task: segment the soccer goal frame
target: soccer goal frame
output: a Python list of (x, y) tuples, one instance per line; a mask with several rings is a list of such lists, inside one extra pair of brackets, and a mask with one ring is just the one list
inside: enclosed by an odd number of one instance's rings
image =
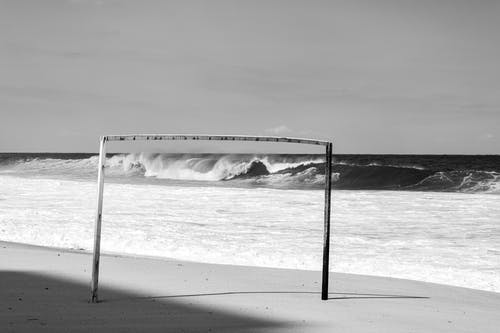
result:
[(244, 141), (290, 143), (325, 146), (325, 179), (324, 212), (323, 256), (322, 277), (322, 283), (321, 300), (328, 300), (329, 264), (330, 240), (331, 186), (331, 174), (333, 146), (332, 142), (305, 138), (296, 138), (268, 136), (227, 135), (159, 134), (154, 135), (140, 134), (138, 135), (113, 135), (101, 136), (100, 140), (100, 144), (98, 168), (98, 190), (95, 223), (91, 288), (91, 297), (90, 301), (93, 303), (98, 303), (98, 289), (101, 235), (103, 196), (106, 155), (106, 146), (107, 142), (116, 141), (161, 141), (190, 140), (195, 141), (199, 140), (218, 141)]

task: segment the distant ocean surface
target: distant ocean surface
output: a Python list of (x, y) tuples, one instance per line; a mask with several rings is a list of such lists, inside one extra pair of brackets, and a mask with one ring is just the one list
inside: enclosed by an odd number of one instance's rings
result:
[[(109, 154), (107, 158), (102, 247), (104, 251), (182, 259), (217, 263), (320, 270), (321, 266), (323, 192), (325, 168), (323, 155), (187, 154)], [(408, 155), (335, 155), (333, 164), (332, 229), (331, 271), (406, 278), (500, 292), (500, 156)], [(94, 154), (48, 154), (2, 153), (0, 157), (0, 240), (59, 247), (91, 249), (96, 199), (96, 173), (98, 156)]]
[[(225, 186), (262, 187), (288, 189), (318, 189), (323, 187), (325, 167), (323, 155), (301, 155), (289, 154), (285, 155), (223, 154), (109, 154), (107, 175), (115, 181), (130, 182), (147, 182), (153, 179), (167, 180), (163, 184), (209, 181), (201, 186)], [(333, 188), (355, 190), (389, 190), (488, 193), (500, 194), (500, 155), (485, 156), (431, 155), (336, 155), (333, 164)], [(21, 176), (87, 180), (95, 179), (97, 156), (90, 154), (18, 154), (0, 153), (0, 173)]]

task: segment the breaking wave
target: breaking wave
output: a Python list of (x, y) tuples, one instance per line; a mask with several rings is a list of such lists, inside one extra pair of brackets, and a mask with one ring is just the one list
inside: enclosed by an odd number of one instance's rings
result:
[[(323, 157), (319, 155), (292, 155), (208, 154), (113, 154), (108, 157), (106, 164), (106, 174), (112, 178), (155, 179), (183, 181), (201, 181), (229, 185), (260, 186), (278, 188), (320, 188), (324, 185), (325, 165)], [(432, 167), (425, 167), (417, 163), (410, 164), (404, 161), (398, 166), (393, 157), (387, 158), (386, 163), (381, 162), (379, 157), (377, 161), (371, 161), (369, 156), (356, 160), (335, 159), (332, 168), (332, 187), (338, 189), (445, 191), (450, 192), (485, 193), (500, 193), (500, 170), (481, 170), (464, 168), (460, 165), (454, 168), (441, 161), (434, 161)], [(77, 179), (95, 177), (98, 157), (90, 154), (54, 154), (46, 156), (40, 154), (29, 156), (0, 156), (0, 173), (10, 173), (35, 175), (40, 177), (47, 176), (60, 176)], [(425, 162), (427, 157), (422, 157), (420, 162)]]

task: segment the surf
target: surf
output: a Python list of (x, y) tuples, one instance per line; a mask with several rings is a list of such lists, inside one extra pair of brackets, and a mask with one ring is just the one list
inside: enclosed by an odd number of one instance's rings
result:
[[(323, 155), (289, 154), (195, 154), (121, 153), (110, 155), (106, 162), (106, 175), (115, 181), (126, 183), (146, 181), (150, 183), (155, 180), (160, 184), (171, 182), (202, 182), (207, 186), (225, 186), (264, 187), (286, 189), (323, 189), (325, 167)], [(340, 155), (334, 157), (332, 168), (332, 185), (333, 189), (352, 190), (383, 190), (487, 193), (500, 194), (500, 160), (497, 156), (468, 158), (448, 156)], [(97, 158), (96, 154), (0, 154), (0, 173), (34, 177), (94, 180), (96, 176)]]

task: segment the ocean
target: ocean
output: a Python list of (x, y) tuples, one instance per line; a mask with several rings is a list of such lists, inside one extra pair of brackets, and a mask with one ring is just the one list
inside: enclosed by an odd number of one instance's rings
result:
[[(325, 159), (322, 155), (286, 154), (139, 154), (108, 154), (104, 198), (102, 250), (109, 253), (121, 253), (215, 263), (316, 270), (321, 270)], [(331, 271), (404, 278), (500, 292), (500, 156), (410, 155), (334, 155), (333, 166)], [(92, 250), (98, 156), (94, 154), (2, 153), (0, 157), (0, 240), (75, 249)]]

